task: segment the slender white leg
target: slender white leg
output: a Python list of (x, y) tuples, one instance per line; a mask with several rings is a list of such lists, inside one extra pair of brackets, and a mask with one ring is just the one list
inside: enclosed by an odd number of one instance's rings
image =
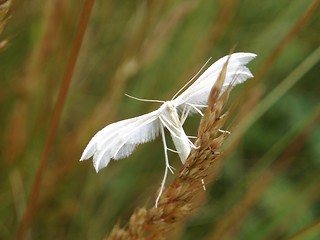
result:
[(162, 124), (164, 124), (166, 128), (170, 131), (171, 127), (170, 129), (171, 126), (173, 128), (177, 131), (181, 130), (176, 126), (167, 118), (163, 115), (160, 115), (159, 118), (161, 120)]
[(167, 152), (167, 147), (165, 137), (164, 128), (162, 125), (161, 130), (161, 134), (164, 148), (165, 158), (166, 166), (164, 176), (162, 181), (160, 190), (156, 200), (156, 204), (155, 205), (157, 209), (158, 203), (159, 201), (163, 191), (164, 187), (168, 172), (168, 168), (173, 174), (173, 172), (169, 163)]
[[(179, 136), (171, 129), (170, 129), (169, 125), (173, 127), (175, 127), (173, 128), (178, 130), (176, 131), (180, 131), (180, 129), (176, 128), (165, 116), (161, 116), (160, 114), (159, 118), (162, 123), (169, 131), (172, 135), (173, 136), (176, 138), (181, 140), (181, 142), (183, 142), (186, 140), (184, 139)], [(190, 147), (191, 148), (197, 149), (199, 147), (195, 146), (187, 137), (188, 144)]]
[(197, 149), (200, 147), (195, 146), (188, 138), (188, 143), (191, 148)]
[(179, 153), (179, 152), (173, 149), (169, 148), (167, 148), (167, 150), (172, 152), (175, 153)]
[(186, 136), (189, 138), (193, 139), (197, 139), (197, 136)]
[(206, 185), (205, 187), (204, 179), (201, 179), (202, 186), (204, 191), (206, 191)]
[(187, 105), (184, 105), (183, 111), (181, 116), (181, 120), (179, 121), (181, 121), (181, 125), (183, 125), (189, 113), (190, 109), (191, 108), (187, 108)]
[(178, 138), (182, 140), (182, 138), (177, 135), (170, 127), (171, 125), (176, 131), (180, 131), (180, 129), (175, 126), (164, 116), (161, 116), (160, 114), (159, 119), (160, 119), (162, 123), (174, 137)]
[(226, 130), (218, 129), (218, 131), (222, 133), (231, 134), (231, 132)]
[(200, 107), (207, 107), (207, 105), (202, 105), (188, 104), (190, 106), (194, 109), (202, 116), (204, 116), (200, 109), (197, 108)]
[[(184, 106), (181, 116), (181, 125), (183, 125), (190, 111), (190, 108), (191, 106), (194, 109), (202, 116), (204, 116), (200, 109), (198, 107), (204, 108), (208, 106), (208, 105), (192, 104), (188, 104), (188, 103)], [(190, 106), (190, 107), (186, 107), (189, 106)]]

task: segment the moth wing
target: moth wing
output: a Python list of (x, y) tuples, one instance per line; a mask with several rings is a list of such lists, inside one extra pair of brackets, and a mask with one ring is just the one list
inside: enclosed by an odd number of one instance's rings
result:
[[(196, 105), (206, 105), (210, 91), (212, 87), (215, 83), (228, 57), (228, 55), (215, 62), (188, 88), (176, 98), (173, 101), (179, 112), (183, 111), (187, 104)], [(252, 78), (253, 76), (249, 69), (245, 65), (255, 58), (257, 54), (240, 52), (238, 53), (233, 53), (230, 57), (229, 62), (227, 67), (227, 71), (225, 81), (223, 85), (222, 92), (231, 84), (234, 86), (247, 80), (248, 78)], [(190, 113), (195, 112), (194, 108), (190, 108)], [(202, 107), (197, 107), (200, 109)]]
[(153, 112), (136, 117), (124, 120), (108, 125), (98, 132), (95, 135), (89, 142), (82, 155), (80, 161), (88, 159), (93, 156), (93, 161), (94, 167), (97, 172), (101, 169), (107, 166), (111, 159), (118, 160), (127, 157), (133, 152), (137, 145), (153, 140), (159, 135), (160, 129), (160, 124), (157, 111), (153, 111)]

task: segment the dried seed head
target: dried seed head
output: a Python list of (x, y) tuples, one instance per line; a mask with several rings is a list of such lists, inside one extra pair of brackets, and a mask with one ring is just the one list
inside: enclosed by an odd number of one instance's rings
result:
[(201, 120), (198, 132), (198, 137), (195, 143), (198, 148), (192, 150), (186, 162), (179, 172), (179, 174), (174, 180), (171, 185), (164, 190), (158, 204), (157, 208), (153, 207), (149, 209), (143, 208), (138, 209), (132, 216), (126, 228), (120, 229), (118, 225), (115, 226), (108, 239), (161, 239), (170, 231), (174, 228), (176, 222), (180, 222), (188, 215), (189, 215), (196, 206), (194, 202), (195, 197), (199, 191), (203, 191), (202, 181), (208, 182), (216, 177), (219, 169), (220, 148), (225, 138), (229, 134), (226, 132), (218, 132), (226, 121), (228, 114), (222, 112), (228, 98), (231, 86), (222, 94), (222, 87), (226, 76), (227, 66), (229, 59), (228, 58), (216, 82), (211, 90), (208, 102), (208, 106), (202, 119)]

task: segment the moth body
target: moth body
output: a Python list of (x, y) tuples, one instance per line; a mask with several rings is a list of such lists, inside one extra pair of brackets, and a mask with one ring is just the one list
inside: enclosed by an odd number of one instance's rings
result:
[(173, 101), (166, 101), (159, 109), (159, 118), (161, 122), (169, 131), (174, 144), (178, 154), (182, 163), (186, 163), (185, 162), (191, 150), (191, 146), (190, 141), (185, 133), (184, 128), (183, 130), (181, 118), (178, 113), (177, 109), (175, 106)]

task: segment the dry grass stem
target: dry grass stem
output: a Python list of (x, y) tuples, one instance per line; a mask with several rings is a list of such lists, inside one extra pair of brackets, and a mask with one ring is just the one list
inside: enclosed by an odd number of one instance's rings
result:
[(17, 239), (25, 239), (28, 229), (32, 222), (34, 213), (36, 209), (42, 183), (47, 163), (53, 143), (54, 138), (59, 124), (69, 88), (78, 56), (84, 35), (91, 12), (94, 0), (86, 0), (83, 9), (82, 14), (78, 26), (75, 39), (72, 47), (71, 52), (68, 63), (65, 73), (57, 100), (55, 104), (51, 119), (49, 131), (47, 137), (42, 153), (37, 170), (34, 182), (33, 183), (30, 195), (28, 200), (27, 207), (24, 214), (18, 229), (17, 235)]
[(292, 41), (300, 32), (303, 28), (309, 21), (314, 14), (315, 11), (319, 8), (320, 2), (319, 0), (315, 0), (310, 3), (310, 4), (290, 30), (278, 44), (276, 47), (270, 54), (262, 65), (257, 73), (254, 81), (258, 81), (262, 79), (268, 72), (269, 69), (275, 61), (281, 54), (288, 45), (290, 41)]
[(201, 121), (198, 132), (198, 138), (195, 143), (198, 148), (192, 150), (185, 164), (179, 172), (179, 174), (174, 180), (170, 186), (164, 190), (157, 207), (153, 207), (149, 209), (143, 207), (136, 210), (131, 217), (128, 224), (125, 228), (120, 228), (118, 224), (115, 225), (110, 235), (107, 239), (161, 239), (176, 226), (176, 224), (184, 220), (192, 211), (196, 206), (194, 199), (200, 191), (203, 191), (203, 182), (209, 182), (216, 178), (219, 169), (221, 157), (220, 148), (225, 138), (228, 133), (219, 131), (224, 124), (227, 114), (222, 112), (228, 98), (231, 87), (221, 95), (221, 89), (225, 78), (226, 72), (227, 60), (217, 81), (211, 91), (208, 101), (208, 107)]
[[(0, 1), (0, 33), (1, 35), (3, 31), (6, 24), (7, 24), (9, 17), (8, 13), (11, 5), (11, 0), (6, 0), (4, 1)], [(7, 39), (3, 40), (0, 40), (0, 50), (4, 48), (6, 45), (8, 41)]]

